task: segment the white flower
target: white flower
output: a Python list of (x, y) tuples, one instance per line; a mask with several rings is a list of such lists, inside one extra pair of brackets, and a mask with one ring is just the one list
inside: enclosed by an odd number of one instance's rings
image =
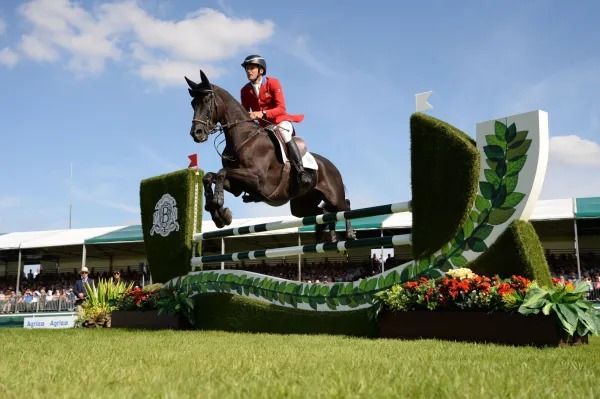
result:
[(459, 268), (455, 269), (452, 269), (446, 272), (447, 275), (453, 278), (456, 278), (461, 280), (467, 278), (472, 278), (476, 276), (476, 274), (472, 272), (472, 270), (468, 268)]

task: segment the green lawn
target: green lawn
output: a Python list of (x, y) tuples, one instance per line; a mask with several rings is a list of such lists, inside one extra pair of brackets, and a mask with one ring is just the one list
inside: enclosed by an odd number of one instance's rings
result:
[(593, 338), (589, 346), (543, 349), (445, 342), (432, 340), (412, 341), (365, 339), (328, 336), (249, 334), (197, 331), (159, 331), (91, 330), (79, 329), (54, 331), (44, 330), (0, 329), (0, 398), (134, 397), (139, 398), (255, 398), (379, 397), (470, 398), (600, 398), (600, 338)]

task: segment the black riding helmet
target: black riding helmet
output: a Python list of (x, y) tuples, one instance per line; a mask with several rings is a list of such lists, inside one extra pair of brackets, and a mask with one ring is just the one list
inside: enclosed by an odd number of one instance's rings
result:
[(246, 57), (241, 65), (244, 69), (245, 69), (247, 65), (252, 64), (257, 65), (263, 68), (264, 72), (265, 75), (267, 70), (267, 65), (265, 60), (262, 56), (255, 54)]

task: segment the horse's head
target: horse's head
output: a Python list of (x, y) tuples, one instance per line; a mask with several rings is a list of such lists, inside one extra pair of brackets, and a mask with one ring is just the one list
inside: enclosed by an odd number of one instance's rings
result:
[(205, 74), (200, 69), (201, 83), (196, 83), (185, 77), (189, 87), (188, 91), (192, 98), (191, 104), (194, 111), (190, 134), (193, 138), (195, 142), (201, 143), (207, 140), (209, 135), (214, 129), (217, 123), (216, 100), (216, 95), (211, 84)]

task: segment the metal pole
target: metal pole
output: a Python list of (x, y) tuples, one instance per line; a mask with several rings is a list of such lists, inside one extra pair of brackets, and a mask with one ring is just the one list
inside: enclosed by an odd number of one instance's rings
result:
[[(382, 244), (381, 249), (381, 255), (380, 259), (381, 273), (385, 272), (384, 271), (384, 248)], [(380, 236), (383, 240), (383, 229), (381, 226), (380, 232)]]
[[(298, 253), (298, 280), (299, 282), (303, 281), (301, 279), (301, 253)], [(301, 246), (301, 236), (299, 231), (298, 234), (298, 246)]]
[(22, 252), (19, 244), (18, 262), (17, 269), (17, 277), (16, 286), (15, 295), (18, 295), (19, 294), (20, 282), (21, 268), (22, 258)]
[(73, 169), (73, 165), (71, 161), (70, 166), (70, 171), (69, 190), (69, 220), (68, 225), (70, 230), (72, 226), (72, 189)]
[(577, 212), (576, 200), (574, 197), (572, 200), (573, 204), (574, 230), (574, 241), (576, 260), (577, 264), (578, 280), (582, 280), (581, 269), (579, 251), (578, 237), (577, 224), (576, 212)]
[(86, 265), (86, 261), (87, 255), (86, 246), (87, 245), (83, 244), (82, 257), (82, 267), (85, 267)]
[[(221, 255), (224, 255), (225, 253), (225, 245), (224, 238), (221, 238)], [(221, 270), (224, 270), (225, 268), (225, 263), (223, 260), (221, 263)]]

